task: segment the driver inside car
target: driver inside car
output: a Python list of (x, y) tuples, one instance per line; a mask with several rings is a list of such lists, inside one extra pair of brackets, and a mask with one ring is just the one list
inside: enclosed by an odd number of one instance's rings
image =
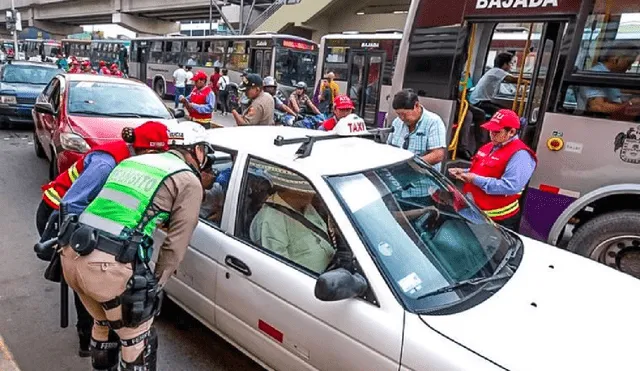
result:
[(276, 191), (267, 198), (251, 223), (250, 230), (250, 238), (254, 243), (304, 267), (316, 273), (324, 273), (336, 252), (329, 236), (327, 225), (317, 210), (313, 207), (312, 202), (316, 192), (307, 181), (290, 171), (264, 164), (255, 167), (264, 172)]

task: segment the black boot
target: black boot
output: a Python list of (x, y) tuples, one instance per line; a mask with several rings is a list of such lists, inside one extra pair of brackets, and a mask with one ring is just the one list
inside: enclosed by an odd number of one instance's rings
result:
[(77, 331), (79, 338), (79, 347), (78, 356), (85, 358), (91, 356), (90, 344), (91, 338), (91, 328), (78, 328)]

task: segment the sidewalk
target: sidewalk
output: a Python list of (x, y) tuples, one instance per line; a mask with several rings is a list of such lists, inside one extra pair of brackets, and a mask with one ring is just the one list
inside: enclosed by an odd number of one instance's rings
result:
[(12, 354), (6, 345), (3, 338), (0, 335), (0, 370), (5, 371), (20, 371), (20, 369), (15, 362)]

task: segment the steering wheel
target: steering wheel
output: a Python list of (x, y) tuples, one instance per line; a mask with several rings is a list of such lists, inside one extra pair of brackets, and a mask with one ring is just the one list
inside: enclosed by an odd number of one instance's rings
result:
[(435, 229), (436, 222), (437, 222), (440, 216), (440, 213), (437, 208), (432, 206), (424, 209), (425, 213), (421, 217), (417, 218), (414, 224), (416, 230), (420, 235), (424, 232), (432, 235)]

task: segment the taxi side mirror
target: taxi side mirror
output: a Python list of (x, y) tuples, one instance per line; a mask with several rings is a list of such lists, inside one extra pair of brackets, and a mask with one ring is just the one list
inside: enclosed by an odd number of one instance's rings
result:
[(368, 288), (367, 282), (364, 277), (357, 273), (353, 274), (344, 268), (341, 268), (323, 273), (316, 282), (314, 293), (317, 299), (324, 301), (338, 301), (357, 297), (364, 294)]

